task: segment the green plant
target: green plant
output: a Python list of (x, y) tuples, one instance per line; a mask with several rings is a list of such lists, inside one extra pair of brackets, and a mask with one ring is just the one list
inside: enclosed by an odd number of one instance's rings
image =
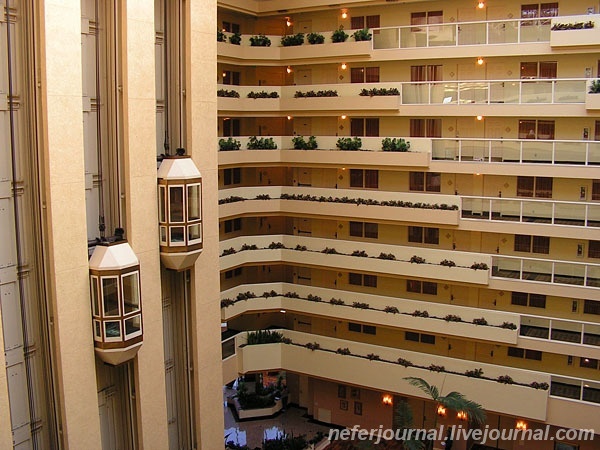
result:
[(382, 141), (382, 150), (389, 152), (407, 152), (410, 148), (410, 142), (409, 142), (402, 138), (384, 138)]
[(405, 367), (413, 366), (413, 363), (410, 361), (406, 359), (402, 358), (398, 358), (397, 363)]
[(501, 375), (503, 376), (499, 376), (496, 381), (503, 384), (513, 384), (514, 382), (514, 380), (508, 375)]
[(224, 32), (220, 30), (218, 30), (217, 33), (217, 41), (220, 42), (226, 42), (227, 40), (227, 38)]
[(268, 37), (263, 34), (258, 34), (260, 35), (251, 36), (249, 40), (250, 40), (250, 46), (268, 47), (271, 45), (271, 41)]
[(591, 82), (590, 87), (589, 93), (592, 94), (596, 94), (600, 93), (600, 79), (596, 79)]
[(416, 255), (414, 255), (409, 259), (410, 263), (420, 264), (424, 264), (426, 261), (425, 259)]
[(251, 136), (248, 141), (247, 146), (248, 149), (277, 149), (277, 146), (273, 139), (274, 138), (258, 138), (255, 136)]
[(334, 305), (338, 305), (342, 306), (346, 304), (345, 303), (343, 300), (334, 298), (331, 298), (329, 301), (330, 304)]
[(294, 248), (294, 250), (299, 251), (307, 251), (307, 247), (299, 244)]
[(325, 40), (325, 38), (322, 34), (314, 33), (309, 33), (307, 36), (307, 40), (311, 45), (318, 44), (323, 44)]
[(296, 136), (292, 138), (292, 142), (294, 146), (294, 149), (301, 150), (313, 150), (317, 148), (317, 142), (315, 136), (310, 136), (307, 142), (303, 136)]
[(299, 299), (300, 297), (301, 296), (297, 293), (295, 292), (291, 292), (287, 291), (283, 296), (287, 298), (292, 298)]
[(485, 318), (475, 318), (477, 319), (473, 319), (472, 323), (476, 325), (483, 325), (485, 326), (489, 324)]
[(237, 196), (231, 196), (223, 199), (220, 199), (218, 202), (219, 205), (224, 204), (233, 203), (247, 200), (243, 197)]
[(272, 98), (279, 98), (279, 93), (275, 91), (269, 92), (263, 90), (258, 92), (252, 91), (247, 94), (247, 98), (257, 99)]
[(260, 194), (255, 197), (256, 200), (270, 200), (271, 198), (269, 194)]
[(444, 317), (444, 319), (445, 321), (450, 322), (461, 322), (462, 320), (460, 316), (456, 315), (449, 314)]
[(351, 256), (360, 257), (368, 257), (368, 254), (363, 250), (356, 250), (352, 252)]
[(335, 248), (331, 248), (327, 247), (321, 251), (321, 253), (328, 254), (339, 254), (336, 250)]
[(477, 369), (469, 370), (465, 371), (465, 375), (468, 377), (481, 378), (483, 375), (483, 369), (479, 368)]
[(242, 37), (240, 33), (233, 33), (233, 34), (229, 36), (229, 42), (234, 45), (240, 45), (241, 43)]
[(271, 297), (275, 297), (279, 295), (276, 291), (272, 290), (270, 291), (265, 291), (262, 295), (262, 297), (267, 298)]
[(429, 316), (428, 312), (426, 311), (415, 310), (412, 314), (412, 316), (417, 317), (428, 318)]
[(380, 360), (380, 356), (376, 354), (371, 353), (366, 355), (367, 359), (369, 359), (371, 361), (376, 360)]
[(285, 245), (283, 243), (279, 242), (271, 242), (268, 247), (270, 249), (281, 249), (285, 248)]
[(221, 308), (225, 308), (231, 306), (235, 303), (234, 300), (230, 299), (222, 299), (220, 303)]
[(503, 322), (500, 326), (500, 328), (514, 330), (518, 329), (517, 328), (516, 324), (509, 322)]
[(456, 263), (454, 261), (445, 259), (439, 262), (440, 265), (448, 267), (455, 267), (456, 265)]
[(304, 346), (312, 351), (319, 350), (320, 348), (320, 344), (317, 342), (312, 342), (314, 343), (308, 343)]
[(535, 389), (546, 390), (550, 389), (549, 388), (549, 384), (545, 382), (540, 383), (538, 382), (531, 382), (529, 386)]
[(219, 147), (221, 151), (239, 150), (241, 146), (241, 142), (230, 137), (227, 140), (223, 139), (219, 139)]
[(357, 137), (352, 138), (339, 138), (335, 146), (341, 150), (349, 150), (353, 151), (360, 150), (362, 144), (362, 140)]
[(273, 343), (277, 343), (282, 342), (283, 338), (283, 333), (271, 330), (258, 330), (256, 331), (251, 331), (247, 332), (247, 345), (255, 345)]
[(378, 96), (395, 96), (400, 95), (399, 89), (395, 88), (377, 88), (367, 89), (363, 88), (359, 93), (359, 96), (371, 96), (369, 97)]
[(332, 36), (331, 38), (333, 43), (337, 43), (344, 42), (348, 39), (349, 35), (343, 31), (343, 27), (341, 25), (337, 30), (333, 31)]
[(232, 246), (231, 248), (223, 250), (221, 256), (225, 256), (237, 253), (237, 252)]
[(445, 372), (445, 367), (443, 366), (432, 364), (426, 368), (428, 369), (428, 370), (436, 372)]
[(475, 261), (470, 267), (471, 269), (476, 270), (488, 270), (489, 268), (487, 264), (482, 262), (480, 263), (476, 263)]
[(241, 248), (240, 247), (240, 251), (252, 250), (256, 250), (258, 249), (257, 245), (253, 244), (249, 245), (250, 244), (243, 244)]
[(281, 41), (282, 46), (286, 47), (289, 46), (298, 46), (303, 44), (304, 42), (304, 34), (302, 33), (297, 33), (299, 34), (282, 36)]
[(307, 299), (309, 301), (317, 302), (321, 302), (322, 300), (323, 299), (319, 296), (314, 295), (310, 294), (308, 294)]
[(396, 256), (391, 253), (383, 253), (382, 251), (378, 257), (378, 259), (387, 260), (396, 260)]
[(338, 348), (336, 351), (336, 353), (343, 355), (350, 355), (351, 353), (349, 349), (347, 348)]
[(384, 312), (389, 313), (395, 314), (399, 314), (399, 311), (397, 307), (391, 306), (387, 306), (384, 308)]
[(353, 308), (364, 309), (369, 309), (370, 305), (368, 303), (358, 302), (353, 302), (352, 306)]
[(370, 41), (372, 37), (372, 34), (370, 33), (368, 28), (363, 28), (365, 29), (358, 30), (353, 33), (353, 38), (354, 36), (355, 41)]
[(217, 97), (222, 97), (237, 98), (241, 97), (237, 91), (233, 90), (219, 89), (217, 92)]
[(336, 90), (320, 90), (315, 92), (314, 90), (304, 92), (300, 91), (296, 91), (294, 97), (297, 98), (306, 98), (327, 97), (337, 97), (338, 94)]

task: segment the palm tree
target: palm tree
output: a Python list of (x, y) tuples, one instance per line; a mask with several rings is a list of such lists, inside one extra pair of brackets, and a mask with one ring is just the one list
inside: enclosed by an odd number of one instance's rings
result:
[[(406, 400), (402, 400), (395, 404), (394, 419), (395, 428), (403, 432), (414, 428), (413, 419), (413, 413), (410, 406)], [(422, 450), (425, 448), (425, 444), (421, 441), (412, 438), (402, 441), (403, 448), (406, 450)]]
[[(404, 377), (411, 385), (418, 388), (422, 391), (435, 402), (448, 409), (458, 412), (463, 412), (467, 414), (469, 422), (479, 426), (484, 423), (486, 419), (486, 415), (485, 411), (481, 405), (468, 399), (461, 393), (453, 391), (445, 395), (441, 395), (440, 390), (435, 386), (430, 384), (424, 379), (416, 377)], [(437, 428), (437, 416), (436, 414), (433, 428)], [(432, 448), (434, 442), (428, 442), (428, 449)]]

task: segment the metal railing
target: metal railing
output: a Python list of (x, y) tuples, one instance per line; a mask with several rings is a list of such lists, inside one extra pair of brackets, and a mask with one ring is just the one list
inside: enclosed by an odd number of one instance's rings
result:
[(528, 338), (557, 341), (576, 344), (600, 346), (600, 324), (596, 323), (545, 317), (543, 316), (521, 315), (520, 336)]

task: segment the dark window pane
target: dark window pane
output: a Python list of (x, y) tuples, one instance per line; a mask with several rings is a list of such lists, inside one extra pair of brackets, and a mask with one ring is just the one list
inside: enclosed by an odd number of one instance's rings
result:
[(539, 78), (545, 78), (549, 79), (552, 78), (556, 78), (557, 74), (557, 61), (545, 61), (539, 63)]
[(552, 198), (553, 178), (547, 177), (535, 177), (535, 197), (546, 198)]
[(433, 295), (437, 295), (437, 283), (431, 282), (423, 282), (423, 287), (422, 285), (423, 293), (426, 294)]
[(357, 332), (361, 332), (361, 324), (349, 322), (348, 325), (349, 332), (350, 331)]
[(357, 237), (362, 237), (363, 235), (363, 222), (357, 222), (351, 221), (350, 224), (350, 236)]
[(533, 197), (534, 183), (534, 177), (518, 176), (517, 183), (517, 196), (524, 197)]
[(439, 243), (439, 229), (437, 228), (425, 228), (425, 231), (424, 242), (428, 244), (433, 244), (438, 245)]
[(351, 118), (350, 125), (351, 123), (351, 128), (350, 132), (351, 136), (364, 136), (364, 119), (362, 118)]
[(588, 243), (588, 257), (591, 258), (600, 258), (600, 241), (594, 241), (590, 240)]
[(435, 336), (433, 335), (425, 334), (421, 334), (420, 339), (421, 343), (431, 344), (435, 344)]
[(233, 231), (233, 221), (231, 220), (226, 220), (224, 226), (224, 231), (225, 233), (229, 233)]
[[(427, 81), (426, 76), (426, 67), (425, 65), (421, 65), (419, 66), (411, 66), (411, 81), (414, 82), (420, 82)], [(412, 129), (412, 122), (421, 120), (423, 119), (411, 119), (411, 131)], [(412, 132), (410, 136), (413, 136)]]
[(351, 169), (350, 172), (350, 187), (357, 187), (362, 188), (363, 186), (363, 170), (359, 169)]
[(519, 139), (536, 139), (536, 120), (519, 120)]
[(433, 192), (440, 192), (441, 188), (441, 174), (439, 173), (427, 172), (426, 175), (426, 191)]
[(598, 367), (598, 361), (597, 359), (587, 358), (580, 358), (580, 367), (597, 369)]
[(547, 121), (545, 120), (539, 120), (538, 123), (537, 139), (553, 140), (555, 135), (555, 122), (552, 120)]
[(349, 284), (354, 285), (362, 285), (362, 274), (356, 273), (349, 273)]
[(364, 68), (360, 67), (354, 67), (350, 69), (351, 79), (351, 83), (363, 83), (365, 74), (364, 73)]
[(529, 297), (529, 306), (532, 307), (541, 308), (545, 308), (546, 306), (546, 297), (545, 295), (537, 294), (530, 294)]
[(368, 188), (377, 189), (378, 187), (378, 179), (379, 171), (377, 170), (366, 170), (364, 171), (365, 177), (365, 187)]
[(380, 26), (380, 15), (369, 15), (371, 16), (366, 16), (366, 27), (369, 28), (379, 28)]
[(424, 173), (422, 172), (410, 172), (409, 179), (409, 189), (412, 191), (424, 191)]
[(536, 62), (522, 62), (520, 68), (520, 74), (521, 78), (537, 78), (538, 63)]
[(363, 280), (364, 278), (363, 284), (364, 286), (369, 287), (377, 287), (377, 276), (373, 275), (364, 275)]
[(591, 314), (600, 315), (600, 301), (586, 300), (585, 299), (584, 306), (584, 313), (589, 314)]
[(240, 184), (241, 182), (241, 168), (234, 168), (233, 171), (233, 184)]
[(413, 137), (425, 137), (425, 120), (423, 119), (410, 119), (410, 136)]
[(351, 17), (351, 29), (363, 29), (365, 26), (365, 17), (363, 16), (359, 16), (357, 17)]
[(376, 328), (375, 326), (367, 325), (363, 325), (363, 333), (372, 335), (376, 335)]
[(530, 252), (531, 250), (531, 236), (527, 235), (515, 235), (514, 240), (514, 251), (521, 252)]
[(420, 293), (421, 293), (422, 285), (421, 281), (415, 280), (407, 280), (407, 289), (406, 287), (407, 292)]
[(364, 226), (364, 237), (377, 239), (378, 237), (378, 224), (376, 223), (365, 223)]
[(532, 250), (534, 253), (549, 254), (549, 252), (550, 238), (545, 236), (533, 236), (533, 246)]
[(525, 350), (525, 357), (526, 359), (530, 359), (540, 361), (542, 360), (542, 353), (541, 351), (531, 350)]
[(422, 243), (423, 241), (423, 227), (412, 226), (408, 226), (408, 241), (411, 242), (418, 243)]
[(524, 350), (520, 348), (512, 347), (508, 347), (508, 351), (507, 352), (508, 356), (523, 358), (524, 354)]
[(369, 67), (365, 68), (365, 82), (370, 83), (375, 83), (380, 81), (380, 68), (378, 67)]
[(379, 118), (367, 118), (365, 121), (365, 136), (374, 137), (380, 136), (379, 135)]
[(405, 332), (405, 340), (410, 341), (419, 342), (419, 333), (411, 332), (407, 332), (409, 331)]
[(600, 200), (600, 180), (593, 180), (592, 189), (592, 200)]
[(519, 292), (512, 292), (511, 300), (511, 304), (514, 305), (523, 306), (527, 306), (528, 302), (528, 295), (527, 293)]

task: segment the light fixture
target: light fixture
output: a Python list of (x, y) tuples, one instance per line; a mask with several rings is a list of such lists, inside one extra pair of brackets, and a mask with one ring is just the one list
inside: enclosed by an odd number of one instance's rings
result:
[(344, 120), (348, 117), (346, 115), (342, 115), (341, 118), (343, 120)]
[(479, 9), (483, 9), (485, 6), (485, 2), (483, 1), (479, 1), (477, 7)]
[(482, 121), (483, 120), (483, 116), (479, 115), (475, 118), (479, 121)]
[(222, 71), (222, 76), (224, 79), (227, 75), (225, 71), (223, 73)]
[(516, 429), (519, 430), (527, 430), (527, 426), (528, 427), (526, 422), (522, 420), (518, 420), (516, 423)]
[(484, 60), (483, 57), (478, 57), (477, 60), (477, 65), (482, 65), (484, 64)]
[(342, 19), (346, 19), (348, 16), (347, 10), (345, 9), (343, 9), (341, 15)]
[(292, 118), (292, 116), (288, 115), (287, 118), (287, 120), (291, 120)]
[(226, 32), (228, 31), (224, 28), (222, 28), (222, 32)]
[(439, 405), (437, 409), (437, 415), (441, 417), (446, 417), (447, 413), (447, 412), (446, 408), (442, 405)]
[(282, 309), (281, 308), (280, 313), (281, 313), (285, 314), (286, 312), (286, 310)]
[(291, 74), (293, 70), (292, 70), (291, 66), (287, 66), (286, 71), (288, 74)]
[(462, 411), (459, 411), (457, 414), (457, 419), (462, 421), (466, 421), (468, 417), (466, 412)]
[(341, 69), (344, 70), (348, 69), (347, 68), (347, 64), (346, 63), (342, 63), (341, 65)]
[(289, 28), (292, 24), (292, 22), (290, 17), (286, 17), (285, 20), (286, 18), (286, 24)]
[(393, 403), (393, 399), (391, 395), (387, 394), (384, 394), (382, 398), (382, 403), (385, 405), (390, 405), (390, 407)]

